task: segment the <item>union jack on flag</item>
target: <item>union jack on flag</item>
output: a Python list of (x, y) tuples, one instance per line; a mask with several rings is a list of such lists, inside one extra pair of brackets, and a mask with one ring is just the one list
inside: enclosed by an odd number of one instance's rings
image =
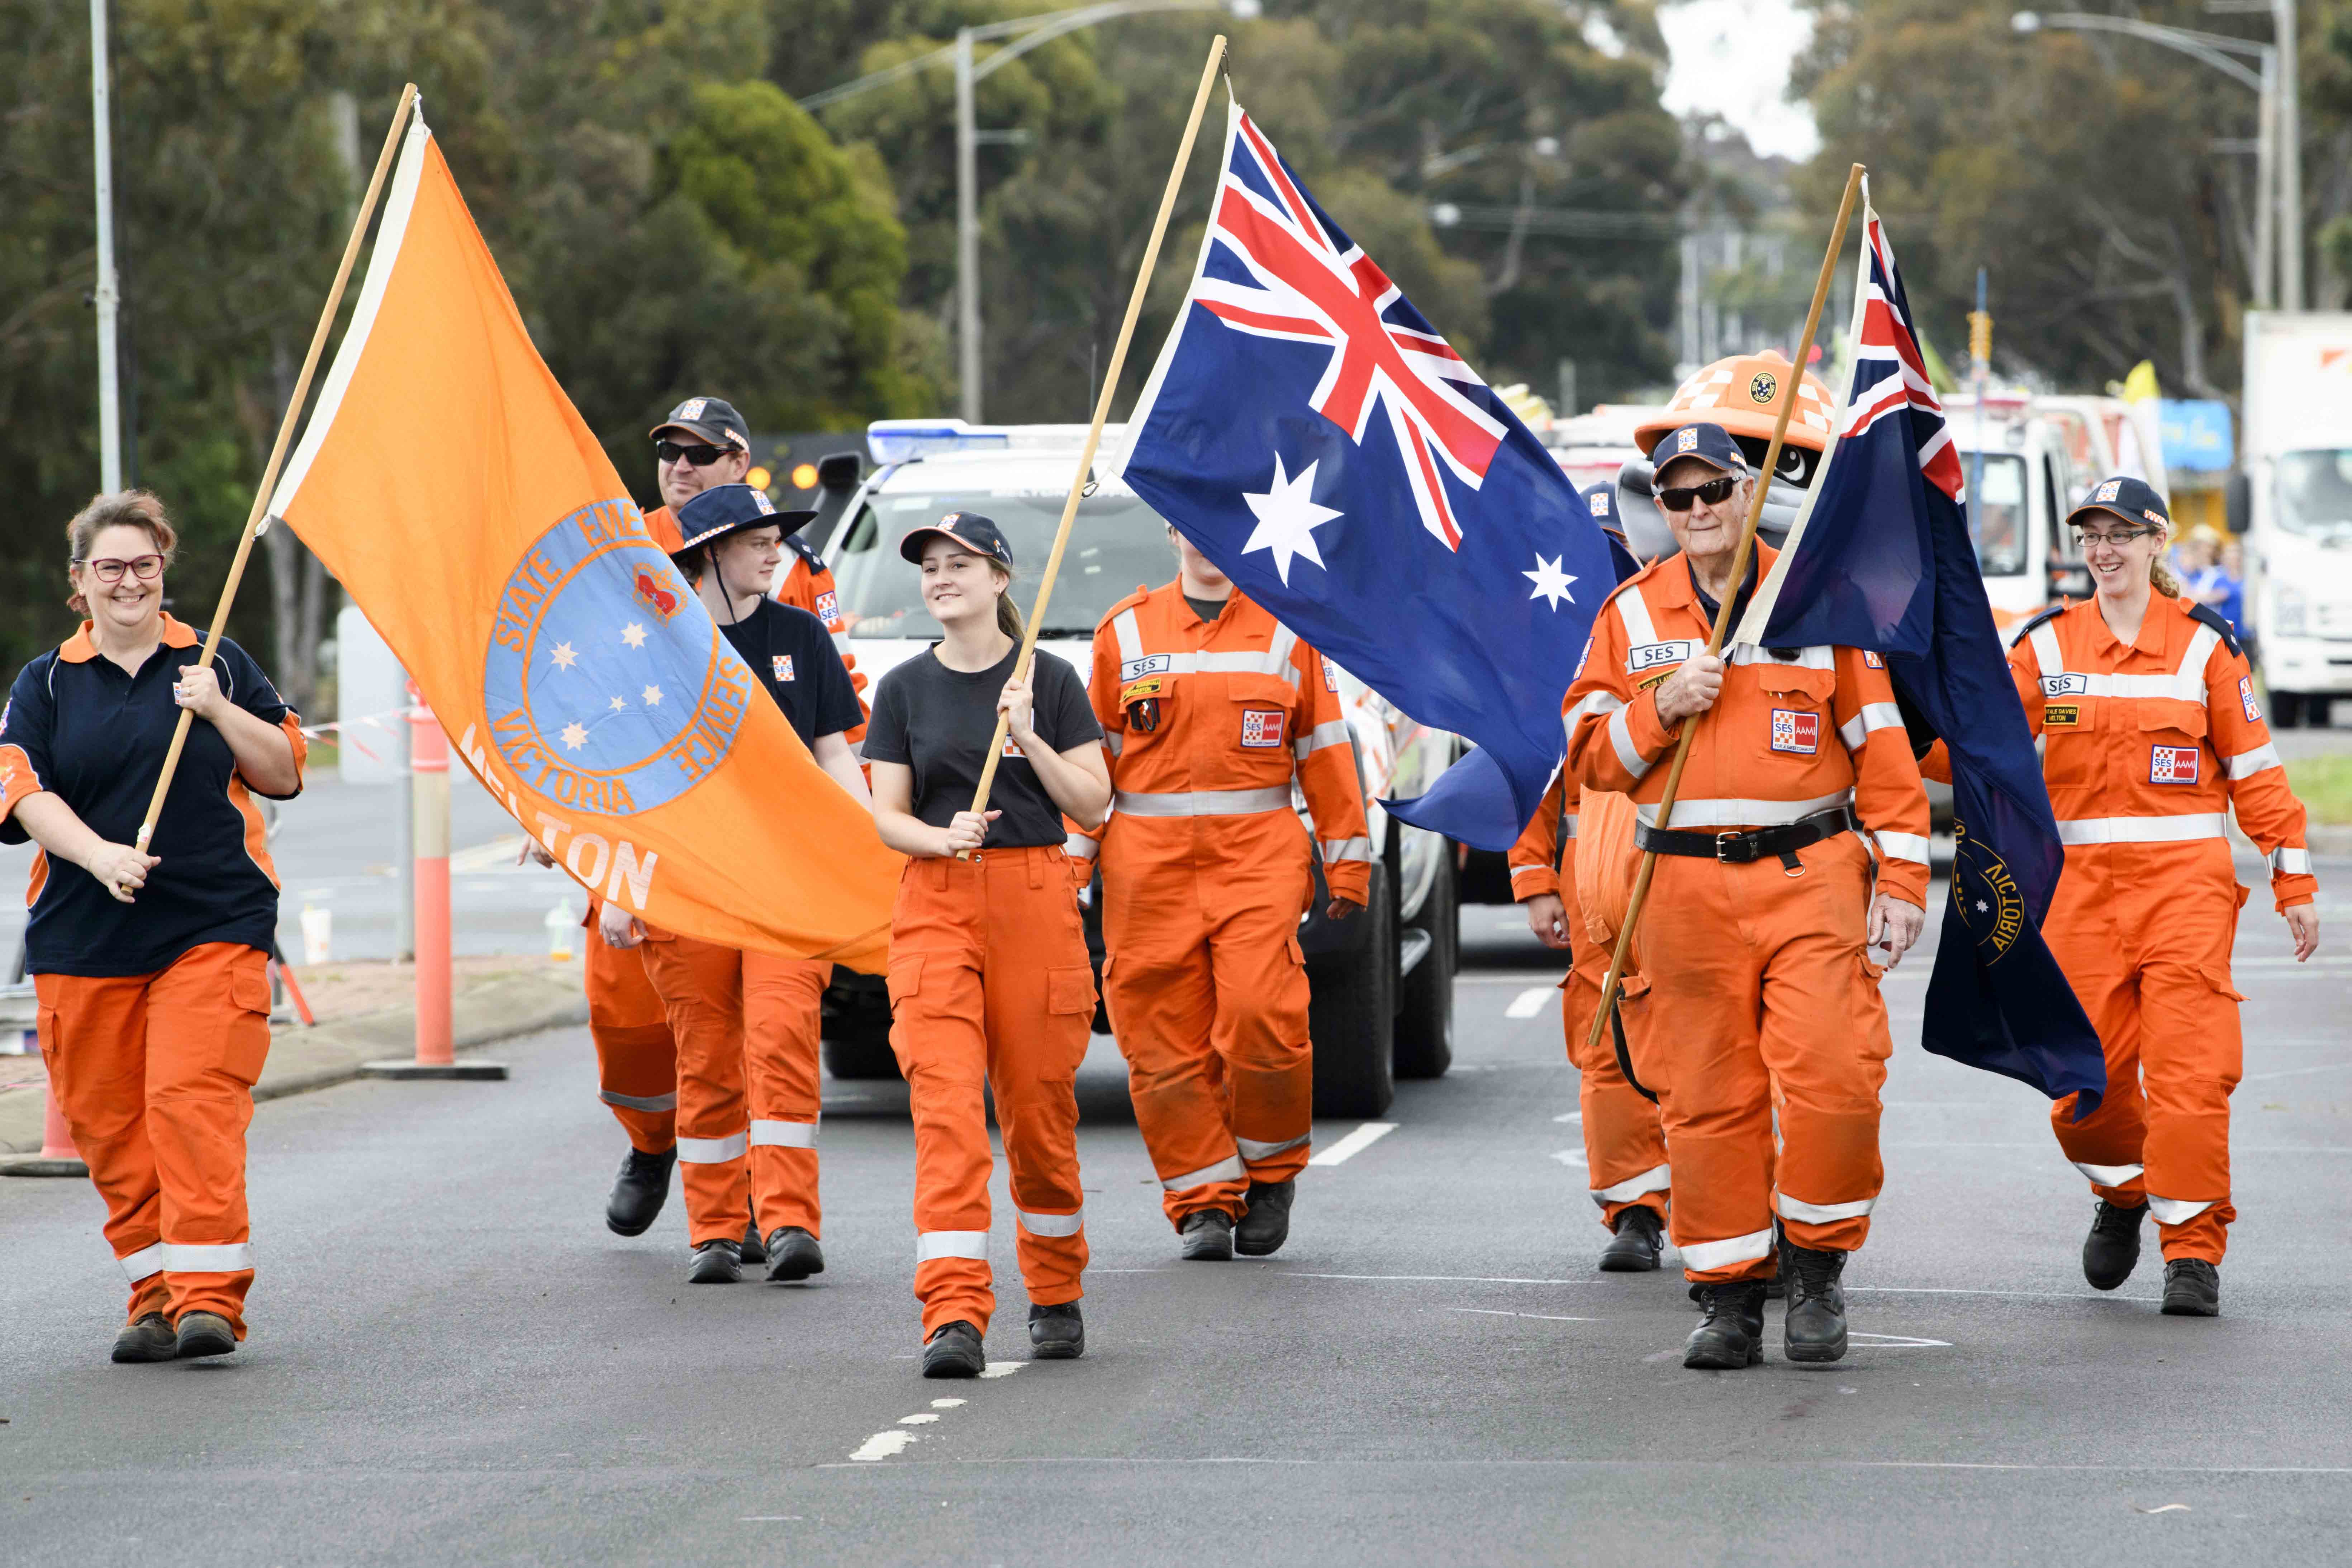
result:
[(1932, 385), (1902, 290), (1893, 252), (1879, 217), (1865, 205), (1864, 243), (1855, 320), (1853, 391), (1836, 435), (1850, 439), (1899, 410), (1908, 409), (1923, 477), (1959, 506), (1967, 504), (1961, 467), (1940, 402)]

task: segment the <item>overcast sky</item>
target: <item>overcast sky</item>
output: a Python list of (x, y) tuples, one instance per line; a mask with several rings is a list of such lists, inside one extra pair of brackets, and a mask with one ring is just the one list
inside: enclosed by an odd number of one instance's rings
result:
[(1713, 110), (1745, 132), (1758, 152), (1802, 161), (1817, 150), (1818, 138), (1808, 109), (1783, 100), (1790, 60), (1809, 40), (1812, 22), (1785, 0), (1685, 0), (1661, 6), (1657, 17), (1672, 55), (1664, 106), (1677, 116)]

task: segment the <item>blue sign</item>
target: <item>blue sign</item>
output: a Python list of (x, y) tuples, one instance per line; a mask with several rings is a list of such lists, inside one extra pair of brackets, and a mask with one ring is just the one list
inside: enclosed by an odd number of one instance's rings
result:
[(2167, 468), (2197, 472), (2225, 472), (2234, 465), (2234, 442), (2229, 405), (2218, 400), (2184, 400), (2164, 399), (2159, 401), (2160, 438)]

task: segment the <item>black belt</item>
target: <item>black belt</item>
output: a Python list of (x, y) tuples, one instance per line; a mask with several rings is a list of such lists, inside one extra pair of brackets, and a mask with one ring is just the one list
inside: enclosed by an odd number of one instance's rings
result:
[(1776, 856), (1791, 875), (1802, 869), (1796, 850), (1846, 832), (1860, 830), (1851, 809), (1841, 805), (1810, 816), (1791, 824), (1741, 832), (1706, 833), (1656, 829), (1636, 820), (1633, 840), (1638, 847), (1664, 855), (1712, 859), (1729, 864), (1744, 864)]

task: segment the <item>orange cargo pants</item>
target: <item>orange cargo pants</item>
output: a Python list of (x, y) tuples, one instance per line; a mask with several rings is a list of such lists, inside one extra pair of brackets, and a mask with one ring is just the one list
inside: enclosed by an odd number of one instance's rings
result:
[(246, 1186), (246, 1134), (252, 1114), (251, 1093), (271, 1046), (266, 954), (247, 944), (219, 942), (194, 946), (163, 971), (129, 977), (35, 974), (38, 1037), (51, 1087), (109, 1213), (103, 1231), (131, 1282), (128, 1321), (158, 1311), (175, 1323), (191, 1310), (217, 1313), (244, 1339), (242, 1307), (252, 1279)]
[(1276, 838), (1264, 858), (1238, 863), (1220, 858), (1153, 856), (1138, 842), (1172, 828), (1187, 834), (1235, 830), (1235, 825), (1213, 818), (1115, 822), (1103, 850), (1104, 989), (1117, 1040), (1128, 1062), (1137, 1121), (1163, 1187), (1163, 1211), (1178, 1228), (1189, 1214), (1215, 1208), (1239, 1219), (1250, 1184), (1290, 1181), (1306, 1166), (1310, 1152), (1314, 1069), (1308, 1031), (1309, 986), (1296, 931), (1313, 889), (1303, 829), (1286, 810), (1279, 826), (1295, 843)]
[(1892, 1047), (1887, 1016), (1864, 942), (1870, 881), (1869, 853), (1851, 832), (1801, 850), (1801, 874), (1789, 875), (1773, 857), (1746, 865), (1660, 856), (1636, 949), (1647, 990), (1622, 1002), (1635, 1073), (1658, 1095), (1675, 1173), (1672, 1233), (1693, 1282), (1769, 1279), (1775, 1269), (1775, 1212), (1796, 1246), (1851, 1252), (1863, 1245), (1884, 1177), (1878, 1146), (1881, 1091)]
[(908, 1084), (916, 1144), (917, 1294), (926, 1336), (960, 1319), (985, 1332), (995, 1305), (988, 1254), (992, 1163), (984, 1092), (992, 1089), (1017, 1224), (1017, 1257), (1031, 1302), (1049, 1306), (1080, 1299), (1087, 1254), (1076, 1137), (1075, 1073), (1086, 1055), (1096, 994), (1072, 878), (1060, 846), (984, 849), (970, 859), (914, 858), (905, 867), (894, 910), (887, 981), (893, 1013), (891, 1045)]
[[(1564, 848), (1559, 875), (1570, 928), (1572, 967), (1560, 986), (1567, 1057), (1580, 1074), (1580, 1110), (1590, 1190), (1604, 1225), (1612, 1229), (1623, 1210), (1639, 1205), (1666, 1214), (1671, 1195), (1671, 1167), (1659, 1108), (1628, 1083), (1618, 1063), (1613, 1035), (1607, 1028), (1589, 1052), (1586, 1044), (1612, 959), (1613, 936), (1630, 896), (1631, 877), (1640, 854), (1632, 845), (1633, 803), (1625, 795), (1586, 790), (1580, 803), (1578, 837)], [(1637, 1009), (1619, 1008), (1619, 1022), (1628, 1032), (1628, 1057), (1636, 1049), (1632, 1032), (1645, 1021)], [(1641, 983), (1637, 973), (1621, 982), (1621, 994)]]
[(2100, 1197), (2126, 1207), (2147, 1205), (2158, 1225), (2164, 1258), (2221, 1262), (2233, 1218), (2229, 1149), (2230, 1097), (2242, 1074), (2241, 995), (2232, 987), (2231, 966), (2238, 913), (2248, 894), (2236, 879), (2226, 844), (2217, 839), (2188, 844), (2072, 846), (2042, 931), (2103, 1043), (2108, 1087), (2097, 1110), (2075, 1123), (2073, 1095), (2053, 1106), (2052, 1121), (2058, 1142)]
[(646, 972), (663, 1000), (677, 1046), (677, 1145), (691, 1244), (740, 1239), (748, 1207), (762, 1237), (785, 1226), (822, 1236), (816, 1140), (821, 1107), (819, 1070), (821, 999), (832, 970), (829, 962), (788, 959), (679, 936), (654, 935), (642, 947)]
[(592, 900), (585, 936), (584, 967), (590, 1032), (599, 1063), (600, 1099), (608, 1105), (637, 1150), (650, 1154), (668, 1151), (677, 1141), (677, 1053), (664, 1003), (647, 975), (642, 949), (620, 949), (608, 946), (597, 933), (595, 903)]

